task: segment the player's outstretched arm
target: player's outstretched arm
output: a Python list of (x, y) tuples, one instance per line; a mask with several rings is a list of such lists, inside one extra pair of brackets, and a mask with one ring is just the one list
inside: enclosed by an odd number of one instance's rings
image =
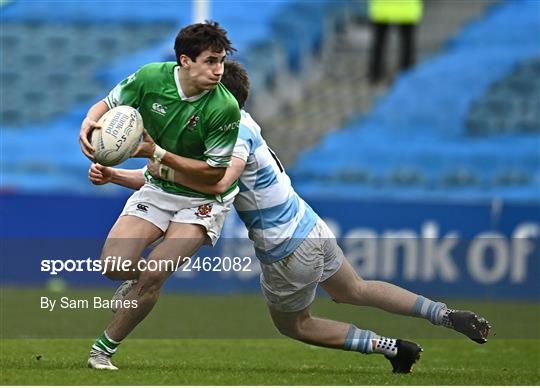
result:
[(244, 170), (246, 162), (242, 159), (236, 157), (232, 157), (232, 165), (226, 169), (225, 175), (221, 180), (214, 184), (203, 183), (188, 174), (170, 169), (170, 166), (168, 169), (158, 163), (151, 161), (148, 162), (147, 166), (148, 170), (153, 176), (172, 181), (198, 191), (209, 194), (222, 194), (237, 180)]
[(96, 128), (100, 128), (97, 122), (109, 109), (108, 105), (103, 101), (99, 101), (90, 108), (86, 116), (81, 125), (79, 136), (79, 141), (82, 152), (91, 160), (95, 160), (93, 155), (95, 150), (91, 144), (89, 138), (92, 131)]
[(204, 161), (187, 158), (167, 151), (156, 145), (145, 129), (143, 141), (135, 152), (132, 157), (140, 157), (152, 159), (160, 159), (162, 163), (168, 166), (174, 170), (191, 177), (195, 180), (199, 180), (204, 184), (211, 185), (216, 184), (224, 177), (227, 167), (213, 167)]
[(109, 183), (113, 183), (118, 185), (136, 190), (140, 189), (144, 185), (145, 181), (143, 169), (131, 170), (107, 167), (93, 162), (88, 172), (88, 177), (91, 182), (96, 185), (103, 185)]

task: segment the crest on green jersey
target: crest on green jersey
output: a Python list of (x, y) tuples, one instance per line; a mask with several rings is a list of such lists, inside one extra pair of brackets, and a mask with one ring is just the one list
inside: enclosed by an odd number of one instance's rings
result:
[(199, 121), (199, 116), (195, 115), (193, 115), (193, 117), (192, 115), (188, 121), (187, 128), (187, 129), (192, 130), (196, 130), (196, 127)]

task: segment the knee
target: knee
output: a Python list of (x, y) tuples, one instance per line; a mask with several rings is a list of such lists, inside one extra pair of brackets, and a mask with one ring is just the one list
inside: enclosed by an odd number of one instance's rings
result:
[(136, 270), (140, 255), (140, 247), (134, 246), (131, 241), (122, 241), (123, 239), (108, 238), (105, 243), (100, 256), (101, 266), (102, 273), (108, 278), (112, 280), (123, 280), (132, 279), (134, 274), (134, 270)]
[(105, 244), (100, 256), (101, 268), (102, 274), (108, 278), (112, 280), (123, 280), (122, 273), (117, 269), (119, 268), (118, 261), (123, 259), (122, 258), (119, 253), (121, 252), (120, 248), (115, 240), (108, 239)]
[(111, 280), (123, 280), (123, 277), (121, 272), (114, 269), (113, 258), (108, 254), (105, 252), (103, 252), (100, 260), (101, 262), (101, 268), (103, 275), (110, 279)]
[(139, 278), (137, 286), (138, 286), (140, 295), (158, 295), (160, 291), (163, 284), (169, 275), (166, 273), (155, 271), (148, 271), (146, 272), (142, 272)]

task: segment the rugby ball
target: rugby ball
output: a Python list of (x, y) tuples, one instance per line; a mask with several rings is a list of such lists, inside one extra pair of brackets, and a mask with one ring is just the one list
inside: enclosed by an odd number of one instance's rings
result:
[(103, 115), (98, 122), (101, 128), (92, 130), (91, 143), (95, 150), (94, 157), (96, 162), (105, 166), (115, 166), (127, 160), (135, 151), (142, 139), (144, 125), (140, 113), (135, 109), (129, 106), (119, 106), (110, 110)]

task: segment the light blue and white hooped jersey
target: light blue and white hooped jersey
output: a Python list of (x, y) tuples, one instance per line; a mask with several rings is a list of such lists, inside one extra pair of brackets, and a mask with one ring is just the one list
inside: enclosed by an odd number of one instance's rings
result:
[(301, 199), (292, 187), (290, 179), (285, 172), (281, 163), (274, 153), (267, 145), (261, 134), (261, 129), (248, 113), (242, 110), (238, 139), (232, 155), (246, 161), (245, 168), (239, 179), (238, 185), (240, 190), (235, 199), (234, 206), (249, 232), (249, 238), (254, 242), (256, 255), (264, 263), (269, 263), (277, 261), (291, 254), (305, 239), (316, 223), (318, 217), (308, 204)]

